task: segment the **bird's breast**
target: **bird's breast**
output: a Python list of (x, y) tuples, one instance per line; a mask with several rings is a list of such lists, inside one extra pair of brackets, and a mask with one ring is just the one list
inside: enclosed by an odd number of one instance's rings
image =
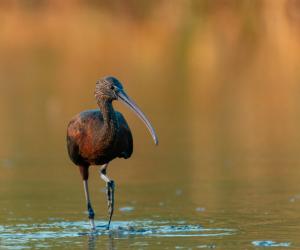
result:
[[(125, 120), (121, 114), (117, 112), (117, 123), (112, 124), (108, 123), (106, 124), (100, 111), (87, 111), (79, 114), (71, 121), (68, 127), (68, 146), (69, 152), (78, 152), (79, 158), (92, 165), (98, 165), (106, 163), (117, 157), (121, 157), (128, 158), (132, 152), (132, 137), (128, 126)], [(69, 153), (70, 157), (73, 153)]]

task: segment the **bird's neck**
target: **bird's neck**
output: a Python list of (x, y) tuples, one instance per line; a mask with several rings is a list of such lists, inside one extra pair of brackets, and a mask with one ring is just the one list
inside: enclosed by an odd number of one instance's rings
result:
[(103, 118), (104, 123), (102, 129), (103, 133), (105, 133), (106, 137), (107, 140), (110, 141), (114, 140), (114, 139), (119, 127), (118, 124), (118, 122), (115, 111), (112, 104), (112, 101), (108, 100), (102, 100), (102, 99), (98, 101), (98, 105), (101, 111)]

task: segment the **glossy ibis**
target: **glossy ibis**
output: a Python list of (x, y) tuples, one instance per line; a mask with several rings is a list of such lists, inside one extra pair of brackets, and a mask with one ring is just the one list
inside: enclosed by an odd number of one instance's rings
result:
[(96, 81), (95, 96), (99, 109), (83, 111), (75, 116), (70, 122), (67, 129), (67, 147), (70, 158), (79, 168), (83, 181), (89, 219), (93, 229), (95, 229), (94, 218), (94, 212), (92, 207), (88, 188), (89, 166), (94, 165), (100, 165), (99, 173), (101, 178), (106, 182), (106, 191), (108, 206), (109, 221), (107, 227), (108, 230), (109, 228), (114, 208), (114, 181), (109, 178), (106, 174), (108, 163), (116, 157), (121, 157), (126, 159), (131, 156), (133, 149), (133, 141), (130, 129), (125, 119), (121, 113), (114, 110), (112, 103), (115, 100), (120, 100), (137, 114), (140, 119), (145, 123), (151, 134), (156, 145), (158, 144), (158, 138), (151, 124), (144, 114), (135, 103), (125, 92), (121, 83), (115, 77), (109, 76)]

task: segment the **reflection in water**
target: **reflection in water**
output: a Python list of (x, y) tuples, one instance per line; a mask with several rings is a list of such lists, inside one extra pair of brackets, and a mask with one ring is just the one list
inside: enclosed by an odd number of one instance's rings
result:
[(114, 250), (115, 248), (114, 241), (114, 237), (113, 236), (109, 234), (108, 239), (108, 248), (106, 249), (110, 250)]
[(92, 250), (96, 249), (96, 235), (92, 234), (89, 234), (88, 237), (88, 245), (87, 250)]
[[(98, 248), (97, 247), (97, 242), (98, 238), (102, 235), (97, 235), (99, 234), (95, 233), (92, 232), (88, 234), (88, 239), (87, 250), (91, 250), (100, 249)], [(110, 233), (108, 233), (108, 236), (104, 239), (101, 238), (100, 240), (103, 241), (107, 241), (107, 250), (115, 250), (114, 239), (114, 235), (113, 235)]]

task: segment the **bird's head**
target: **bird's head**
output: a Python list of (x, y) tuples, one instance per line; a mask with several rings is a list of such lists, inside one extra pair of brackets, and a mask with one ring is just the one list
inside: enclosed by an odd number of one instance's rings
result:
[(117, 92), (120, 90), (124, 89), (123, 88), (122, 84), (114, 77), (110, 76), (108, 76), (97, 80), (96, 85), (95, 92), (95, 96), (98, 102), (101, 98), (101, 100), (106, 100), (110, 101), (117, 100), (118, 98)]
[(124, 90), (122, 85), (119, 81), (119, 80), (112, 76), (107, 76), (100, 79), (96, 81), (95, 95), (97, 102), (98, 102), (102, 100), (106, 100), (111, 102), (115, 100), (119, 100), (131, 109), (144, 123), (148, 129), (156, 145), (158, 144), (158, 138), (153, 127), (148, 119), (133, 100), (128, 96)]

